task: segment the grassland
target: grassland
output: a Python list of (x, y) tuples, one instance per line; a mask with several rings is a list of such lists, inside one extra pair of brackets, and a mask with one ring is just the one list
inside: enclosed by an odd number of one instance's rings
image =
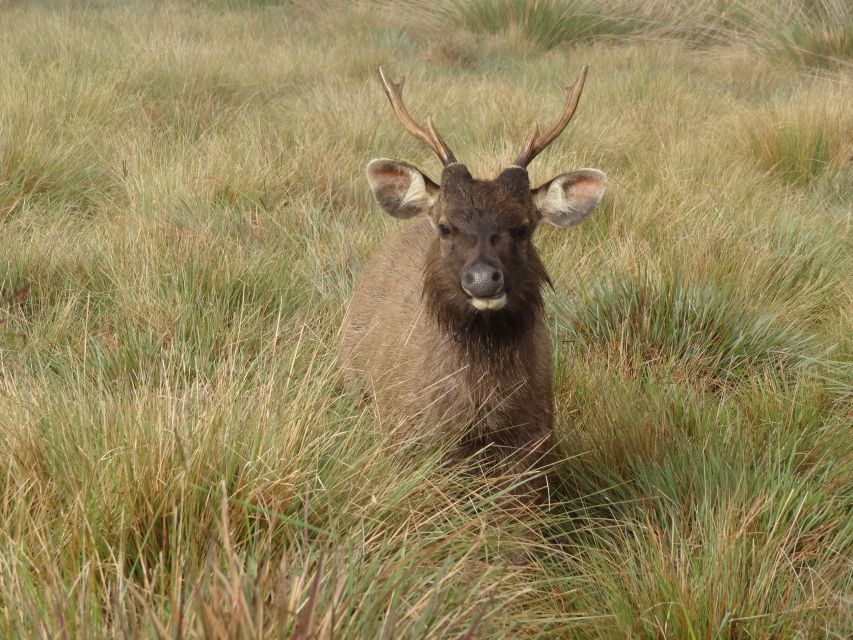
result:
[[(257, 3), (226, 1), (189, 3), (0, 3), (0, 637), (591, 638), (848, 638), (853, 630), (853, 439), (851, 433), (853, 236), (853, 13), (846, 2), (551, 2)], [(612, 185), (596, 216), (570, 233), (541, 229), (536, 238), (556, 285), (547, 301), (555, 351), (560, 463), (554, 474), (550, 510), (529, 522), (496, 526), (484, 483), (438, 468), (436, 453), (391, 450), (381, 407), (340, 393), (333, 374), (337, 332), (356, 279), (369, 254), (397, 227), (370, 199), (362, 169), (372, 156), (401, 157), (437, 174), (436, 161), (395, 123), (373, 72), (380, 63), (408, 78), (407, 97), (417, 118), (430, 111), (455, 151), (479, 175), (490, 175), (511, 158), (531, 121), (552, 119), (562, 102), (558, 82), (571, 80), (582, 62), (591, 68), (580, 110), (566, 135), (533, 164), (534, 182), (582, 165), (606, 170)], [(524, 546), (534, 560), (523, 567), (506, 563), (504, 547)]]

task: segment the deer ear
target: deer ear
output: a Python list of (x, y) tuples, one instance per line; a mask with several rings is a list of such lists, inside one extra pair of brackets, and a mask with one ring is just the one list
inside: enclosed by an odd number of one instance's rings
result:
[(605, 192), (607, 181), (605, 173), (595, 169), (581, 169), (560, 175), (539, 187), (533, 191), (533, 200), (543, 220), (559, 227), (567, 227), (580, 223), (590, 214)]
[(395, 218), (402, 219), (428, 214), (440, 191), (440, 187), (416, 167), (406, 162), (387, 159), (374, 159), (367, 165), (367, 178), (375, 198), (385, 211)]

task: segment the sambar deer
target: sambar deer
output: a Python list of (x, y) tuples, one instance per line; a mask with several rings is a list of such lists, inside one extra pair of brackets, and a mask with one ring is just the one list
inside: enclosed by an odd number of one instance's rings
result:
[[(541, 136), (535, 122), (517, 158), (493, 180), (478, 180), (455, 157), (428, 117), (424, 128), (411, 117), (402, 99), (403, 79), (394, 84), (380, 67), (378, 74), (396, 116), (406, 130), (435, 151), (444, 166), (439, 185), (408, 161), (373, 159), (366, 168), (369, 185), (380, 206), (394, 218), (418, 220), (398, 233), (370, 260), (359, 281), (347, 316), (339, 358), (345, 380), (360, 379), (377, 400), (380, 413), (407, 429), (427, 425), (455, 438), (454, 460), (474, 462), (491, 475), (505, 477), (541, 468), (550, 450), (553, 426), (552, 347), (543, 316), (542, 287), (551, 283), (531, 238), (542, 221), (563, 229), (578, 224), (589, 215), (606, 190), (606, 175), (596, 169), (582, 169), (562, 174), (531, 190), (526, 166), (563, 132), (576, 110), (588, 68), (584, 64), (575, 83), (565, 88), (568, 98), (559, 120)], [(516, 498), (541, 500), (545, 484), (542, 474), (532, 474), (534, 480), (517, 486)]]

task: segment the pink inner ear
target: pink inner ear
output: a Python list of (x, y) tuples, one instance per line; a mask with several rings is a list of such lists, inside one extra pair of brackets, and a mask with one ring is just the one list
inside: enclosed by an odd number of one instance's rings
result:
[(570, 199), (577, 201), (585, 201), (596, 198), (600, 195), (602, 187), (602, 182), (598, 177), (581, 175), (571, 182), (563, 185), (564, 191)]
[(401, 168), (390, 165), (386, 165), (378, 169), (373, 169), (374, 178), (377, 182), (381, 182), (390, 188), (396, 191), (407, 191), (411, 184), (411, 178), (408, 172)]

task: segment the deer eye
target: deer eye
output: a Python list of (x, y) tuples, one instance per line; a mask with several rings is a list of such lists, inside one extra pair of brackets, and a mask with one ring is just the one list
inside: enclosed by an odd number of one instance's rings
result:
[(452, 229), (448, 226), (444, 224), (439, 224), (438, 227), (439, 232), (441, 236), (445, 237), (449, 237), (452, 233)]
[(510, 234), (513, 238), (517, 240), (521, 240), (527, 238), (529, 231), (529, 225), (523, 225), (510, 229)]

